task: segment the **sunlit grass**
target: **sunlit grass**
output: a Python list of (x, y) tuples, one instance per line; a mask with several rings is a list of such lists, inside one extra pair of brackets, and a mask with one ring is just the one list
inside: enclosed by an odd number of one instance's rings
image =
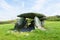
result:
[(42, 31), (37, 29), (31, 32), (15, 32), (11, 30), (9, 30), (14, 28), (14, 24), (1, 24), (0, 27), (0, 40), (60, 40), (60, 21), (46, 21), (45, 23), (45, 27), (47, 30), (46, 31)]

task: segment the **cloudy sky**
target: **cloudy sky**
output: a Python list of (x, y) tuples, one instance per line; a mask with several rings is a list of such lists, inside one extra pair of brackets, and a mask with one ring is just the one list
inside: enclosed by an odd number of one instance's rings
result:
[(44, 14), (47, 16), (58, 15), (60, 15), (60, 0), (0, 0), (0, 21), (3, 20), (8, 20), (15, 19), (17, 15), (25, 12), (36, 12)]

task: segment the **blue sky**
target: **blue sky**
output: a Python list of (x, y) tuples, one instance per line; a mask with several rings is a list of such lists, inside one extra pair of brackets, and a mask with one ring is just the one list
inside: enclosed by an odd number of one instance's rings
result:
[(58, 15), (60, 15), (60, 0), (0, 0), (0, 21), (7, 20), (15, 19), (17, 16), (19, 14), (27, 12), (36, 12), (44, 14), (47, 16)]

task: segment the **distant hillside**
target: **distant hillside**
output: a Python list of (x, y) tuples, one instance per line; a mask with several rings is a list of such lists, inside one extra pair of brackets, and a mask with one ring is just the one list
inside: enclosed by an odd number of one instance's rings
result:
[(50, 21), (60, 21), (60, 15), (55, 15), (57, 16), (51, 16), (47, 17), (47, 20)]
[(15, 20), (11, 20), (5, 21), (0, 21), (0, 24), (3, 24), (14, 23), (16, 22), (16, 18)]

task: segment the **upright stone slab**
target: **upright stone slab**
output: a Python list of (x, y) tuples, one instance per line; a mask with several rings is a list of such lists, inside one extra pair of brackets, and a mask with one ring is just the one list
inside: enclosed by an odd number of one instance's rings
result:
[(41, 21), (41, 26), (44, 27), (44, 21), (45, 20)]
[(41, 23), (38, 17), (36, 17), (34, 18), (35, 24), (35, 26), (39, 28), (41, 28)]
[(36, 17), (34, 18), (35, 22), (35, 26), (39, 28), (38, 29), (42, 30), (46, 30), (41, 26), (41, 22), (38, 17)]
[(26, 19), (22, 17), (17, 21), (17, 23), (15, 25), (15, 29), (18, 30), (22, 29), (25, 25), (26, 23)]

